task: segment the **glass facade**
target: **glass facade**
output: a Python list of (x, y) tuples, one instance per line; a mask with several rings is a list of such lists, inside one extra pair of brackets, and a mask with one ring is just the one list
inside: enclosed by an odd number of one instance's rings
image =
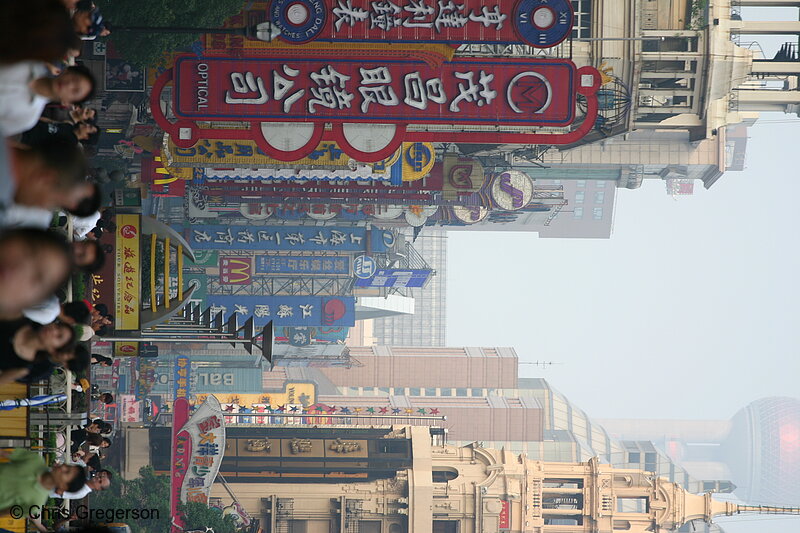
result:
[(409, 291), (409, 295), (413, 296), (415, 301), (415, 314), (375, 319), (373, 332), (378, 345), (391, 346), (409, 346), (442, 347), (446, 345), (446, 308), (447, 235), (444, 230), (427, 226), (423, 232), (412, 245), (436, 272), (424, 289), (414, 289)]

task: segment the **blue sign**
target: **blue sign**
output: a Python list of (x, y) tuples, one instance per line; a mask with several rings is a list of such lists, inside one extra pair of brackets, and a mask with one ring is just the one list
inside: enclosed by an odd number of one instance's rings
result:
[(304, 43), (314, 39), (325, 27), (325, 23), (327, 16), (327, 8), (324, 0), (274, 0), (271, 6), (271, 21), (280, 31), (281, 38), (292, 43)]
[(179, 356), (175, 358), (173, 369), (173, 399), (184, 398), (189, 398), (190, 392), (191, 366), (189, 357), (185, 356)]
[(362, 255), (355, 258), (353, 266), (353, 272), (356, 277), (363, 280), (371, 278), (375, 273), (377, 269), (377, 265), (374, 259), (366, 255)]
[(373, 277), (369, 279), (357, 279), (355, 285), (358, 287), (364, 287), (407, 288), (422, 288), (426, 283), (432, 274), (432, 270), (412, 270), (390, 269), (377, 270)]
[(243, 323), (253, 315), (256, 326), (261, 327), (272, 321), (275, 326), (324, 326), (331, 327), (355, 325), (355, 297), (284, 296), (209, 295), (205, 303), (212, 308), (212, 315), (222, 311), (226, 319), (233, 314), (239, 315), (239, 324)]
[(572, 30), (574, 17), (571, 0), (522, 0), (515, 6), (514, 15), (515, 29), (522, 38), (533, 46), (540, 48), (553, 47), (565, 40), (570, 34)]
[(271, 255), (256, 255), (255, 260), (255, 274), (308, 275), (337, 276), (349, 276), (351, 272), (351, 256), (327, 256)]
[(194, 249), (274, 250), (279, 251), (339, 251), (362, 252), (366, 251), (385, 252), (394, 245), (395, 237), (391, 231), (358, 227), (352, 228), (336, 227), (296, 226), (240, 226), (205, 225), (191, 227), (189, 241)]
[[(254, 356), (210, 356), (192, 357), (192, 362), (196, 364), (189, 377), (190, 395), (213, 393), (229, 393), (233, 391), (240, 393), (259, 393), (263, 391), (263, 386), (260, 362), (254, 365)], [(174, 361), (160, 361), (157, 370), (156, 382), (152, 389), (151, 394), (164, 394), (170, 391), (169, 372), (174, 365)]]

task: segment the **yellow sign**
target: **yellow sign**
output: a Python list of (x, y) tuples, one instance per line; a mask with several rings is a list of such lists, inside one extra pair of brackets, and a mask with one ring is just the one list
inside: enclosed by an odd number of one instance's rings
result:
[(434, 166), (436, 157), (434, 146), (430, 143), (414, 142), (416, 143), (403, 143), (402, 148), (402, 178), (404, 182), (410, 182), (419, 180), (429, 175)]
[(122, 357), (136, 356), (139, 355), (139, 342), (114, 342), (114, 356), (117, 357), (123, 356)]
[[(335, 142), (328, 141), (320, 143), (316, 150), (305, 158), (292, 162), (282, 162), (269, 157), (252, 140), (208, 139), (201, 139), (191, 148), (178, 148), (169, 136), (165, 136), (162, 154), (164, 165), (170, 168), (179, 167), (204, 167), (280, 168), (295, 167), (340, 170), (350, 170), (353, 162)], [(386, 174), (399, 156), (399, 151), (384, 161), (371, 164), (373, 174)]]
[[(316, 403), (316, 385), (313, 383), (286, 383), (284, 387), (283, 391), (269, 392), (269, 391), (257, 394), (216, 393), (212, 394), (223, 404), (236, 404), (249, 407), (253, 405), (269, 405), (274, 409), (281, 406), (290, 405), (300, 405), (309, 406)], [(208, 394), (197, 394), (194, 403), (198, 405), (202, 404), (205, 400)]]
[(140, 242), (141, 226), (141, 215), (125, 214), (119, 214), (116, 220), (117, 227), (116, 234), (115, 265), (115, 305), (116, 311), (115, 324), (116, 330), (140, 330), (141, 288), (141, 246)]

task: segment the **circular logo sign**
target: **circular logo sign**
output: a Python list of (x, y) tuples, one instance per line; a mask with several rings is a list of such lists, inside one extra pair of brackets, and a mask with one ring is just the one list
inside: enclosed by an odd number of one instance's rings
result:
[(372, 216), (377, 219), (382, 220), (392, 220), (397, 218), (403, 214), (403, 207), (394, 205), (389, 205), (379, 204), (375, 206), (375, 211)]
[(495, 176), (491, 189), (491, 193), (495, 204), (500, 208), (507, 211), (515, 211), (527, 206), (533, 195), (533, 184), (528, 175), (522, 172), (511, 170)]
[(291, 43), (304, 43), (314, 40), (324, 29), (327, 17), (326, 5), (324, 0), (273, 0), (270, 10), (272, 24), (278, 28), (282, 39)]
[(489, 213), (489, 209), (482, 206), (458, 206), (453, 208), (453, 214), (456, 219), (467, 224), (474, 224), (481, 221), (487, 217)]
[(395, 234), (391, 231), (383, 231), (382, 239), (384, 244), (387, 249), (389, 249), (393, 247), (396, 241)]
[(372, 258), (364, 255), (356, 257), (353, 263), (353, 271), (355, 276), (360, 279), (368, 279), (374, 276), (377, 269), (377, 264)]
[(534, 48), (549, 48), (557, 45), (566, 39), (571, 33), (574, 20), (574, 14), (570, 0), (520, 0), (514, 10), (514, 21), (517, 32), (521, 39)]
[(120, 229), (120, 233), (124, 239), (132, 239), (136, 237), (138, 232), (136, 227), (132, 225), (125, 225)]
[(327, 299), (323, 305), (323, 325), (328, 326), (334, 325), (339, 321), (344, 318), (347, 313), (347, 308), (344, 302), (339, 299)]
[(125, 354), (133, 354), (137, 351), (135, 346), (131, 344), (120, 344), (118, 348), (118, 351)]
[(435, 153), (433, 145), (428, 143), (415, 142), (417, 143), (405, 143), (403, 146), (403, 155), (402, 178), (404, 182), (416, 181), (423, 178), (429, 174), (435, 163)]

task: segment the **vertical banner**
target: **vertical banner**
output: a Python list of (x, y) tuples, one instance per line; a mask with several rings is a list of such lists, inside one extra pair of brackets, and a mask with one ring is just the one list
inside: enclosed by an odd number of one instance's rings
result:
[(117, 330), (127, 331), (140, 329), (141, 289), (141, 260), (140, 256), (141, 248), (140, 240), (141, 226), (141, 215), (127, 214), (119, 214), (116, 219), (117, 224), (115, 258), (115, 307), (116, 311), (115, 326)]
[(214, 395), (209, 395), (204, 402), (194, 413), (181, 431), (181, 435), (186, 434), (190, 436), (192, 444), (188, 475), (184, 479), (181, 488), (180, 497), (182, 503), (195, 502), (207, 504), (213, 483), (221, 466), (225, 448), (225, 429), (219, 400)]
[(175, 363), (173, 369), (173, 399), (177, 400), (180, 398), (189, 398), (189, 393), (190, 373), (191, 369), (189, 356), (179, 356), (175, 359)]
[(190, 459), (191, 447), (191, 439), (189, 435), (180, 431), (189, 418), (189, 403), (186, 397), (176, 399), (173, 403), (172, 442), (170, 478), (170, 512), (172, 519), (169, 533), (180, 533), (184, 531), (182, 518), (178, 512), (178, 504), (180, 503), (181, 491), (187, 472)]

